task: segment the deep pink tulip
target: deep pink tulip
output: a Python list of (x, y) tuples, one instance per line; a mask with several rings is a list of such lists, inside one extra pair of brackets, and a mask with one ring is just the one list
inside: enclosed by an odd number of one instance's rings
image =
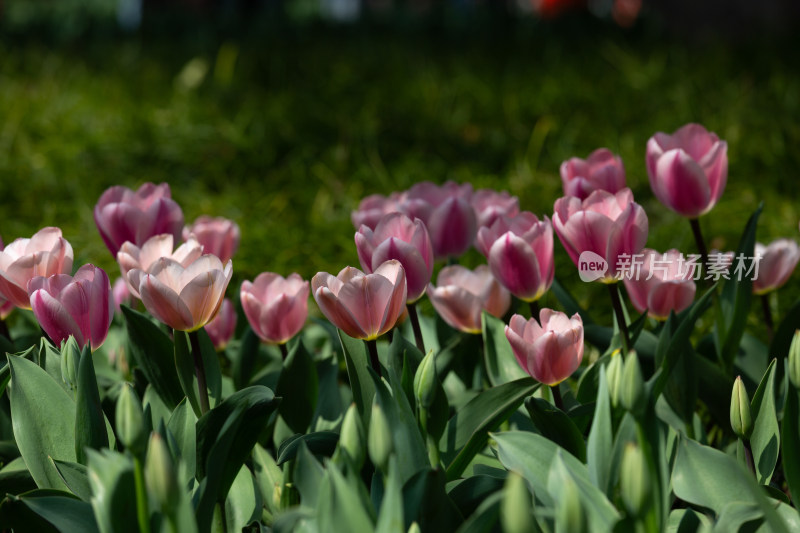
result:
[(426, 227), (420, 219), (413, 220), (401, 213), (390, 213), (382, 218), (373, 230), (364, 224), (355, 235), (355, 241), (361, 265), (365, 273), (371, 273), (387, 260), (396, 259), (403, 265), (408, 286), (407, 297), (409, 303), (417, 301), (424, 293), (432, 274), (434, 258), (431, 240)]
[(231, 259), (239, 247), (240, 239), (240, 228), (234, 221), (221, 217), (212, 217), (204, 215), (196, 219), (192, 225), (183, 228), (183, 240), (188, 241), (193, 237), (203, 246), (203, 253), (216, 255), (224, 263)]
[(481, 228), (478, 233), (477, 244), (479, 250), (486, 255), (493, 275), (507, 289), (514, 295), (523, 300), (529, 302), (538, 300), (550, 287), (554, 279), (553, 240), (552, 222), (546, 217), (541, 222), (533, 213), (523, 212), (514, 217), (499, 217), (490, 228)]
[(430, 283), (427, 290), (429, 299), (440, 316), (452, 327), (467, 333), (480, 333), (482, 329), (481, 316), (483, 310), (496, 317), (502, 317), (509, 308), (511, 303), (510, 293), (497, 282), (487, 265), (480, 265), (474, 271), (459, 265), (452, 265), (443, 268), (438, 275), (436, 288)]
[(350, 336), (358, 339), (373, 340), (392, 329), (405, 309), (407, 292), (405, 272), (400, 262), (396, 260), (390, 260), (380, 266), (370, 275), (352, 267), (346, 267), (335, 277), (326, 272), (320, 272), (315, 275), (311, 283), (314, 298), (323, 314), (336, 326)]
[(39, 276), (48, 277), (53, 275), (71, 272), (73, 263), (73, 251), (71, 245), (62, 236), (61, 229), (54, 227), (48, 227), (42, 229), (30, 238), (19, 238), (0, 251), (0, 294), (18, 308), (30, 309), (30, 299), (28, 293), (28, 282), (34, 277)]
[(146, 183), (135, 192), (125, 186), (115, 186), (108, 189), (102, 194), (94, 209), (94, 219), (102, 238), (115, 258), (120, 248), (126, 240), (140, 247), (152, 236), (167, 233), (172, 235), (176, 240), (180, 239), (184, 221), (183, 213), (177, 203), (172, 200), (169, 185), (165, 183), (158, 185)]
[(513, 217), (519, 213), (519, 200), (516, 196), (512, 196), (506, 191), (499, 192), (491, 189), (481, 189), (474, 192), (472, 196), (471, 202), (476, 214), (478, 227), (488, 227), (492, 225), (497, 218), (502, 216)]
[(632, 269), (624, 275), (624, 283), (629, 297), (634, 307), (640, 312), (648, 311), (648, 316), (658, 320), (666, 320), (672, 311), (678, 313), (689, 307), (695, 298), (696, 285), (693, 279), (694, 270), (688, 263), (682, 253), (675, 249), (668, 250), (663, 255), (651, 249), (643, 249), (641, 258), (636, 259), (637, 263), (641, 262), (639, 266)]
[(711, 210), (722, 194), (726, 186), (728, 165), (727, 154), (727, 142), (719, 140), (716, 134), (708, 132), (704, 127), (698, 124), (688, 124), (678, 129), (672, 136), (659, 132), (648, 140), (646, 162), (651, 188), (660, 202), (680, 215), (690, 218), (695, 218)]
[(605, 190), (613, 194), (626, 187), (625, 172), (621, 158), (605, 148), (599, 148), (590, 154), (585, 160), (575, 157), (563, 162), (560, 168), (560, 172), (565, 196), (576, 196), (582, 200), (595, 190)]
[(354, 226), (357, 231), (363, 224), (372, 229), (376, 227), (381, 218), (385, 215), (399, 210), (399, 202), (402, 195), (399, 193), (392, 193), (389, 197), (379, 194), (373, 194), (362, 199), (357, 210), (351, 211), (351, 220)]
[(539, 323), (534, 317), (528, 320), (516, 313), (505, 328), (505, 334), (520, 365), (528, 374), (546, 385), (554, 386), (565, 380), (580, 366), (584, 351), (584, 331), (581, 317), (576, 313), (570, 319), (563, 313), (545, 308), (540, 310)]
[(236, 312), (232, 303), (229, 298), (224, 298), (218, 313), (212, 320), (205, 325), (205, 330), (214, 346), (217, 350), (223, 350), (231, 340), (235, 331), (237, 320)]
[(148, 273), (160, 258), (169, 258), (186, 267), (203, 255), (203, 247), (196, 239), (191, 236), (183, 244), (173, 251), (173, 243), (174, 239), (171, 234), (162, 234), (151, 237), (145, 241), (141, 248), (130, 242), (125, 242), (121, 247), (117, 255), (117, 260), (123, 277), (128, 283), (128, 289), (134, 297), (139, 298), (138, 287), (132, 284), (128, 278), (128, 271), (138, 269)]
[(785, 284), (793, 272), (800, 259), (800, 249), (795, 241), (788, 239), (778, 239), (766, 246), (760, 243), (756, 243), (755, 250), (755, 255), (759, 257), (758, 274), (753, 280), (753, 292), (758, 295), (765, 294), (779, 288)]
[(112, 286), (112, 294), (114, 301), (116, 311), (120, 311), (120, 305), (130, 305), (132, 299), (132, 295), (130, 291), (126, 277), (121, 277), (116, 279)]
[(173, 258), (162, 257), (146, 272), (140, 269), (132, 269), (127, 274), (129, 282), (136, 288), (145, 307), (154, 317), (176, 330), (185, 331), (194, 331), (206, 325), (217, 313), (221, 305), (227, 287), (232, 275), (232, 264), (230, 260), (224, 265), (215, 255), (207, 254), (201, 256), (185, 267)]
[(308, 313), (309, 282), (302, 279), (298, 274), (294, 273), (285, 278), (276, 273), (266, 272), (258, 275), (253, 282), (245, 281), (241, 285), (240, 298), (243, 309), (252, 329), (263, 341), (273, 344), (284, 344), (301, 331), (306, 321)]
[(36, 318), (44, 331), (58, 346), (72, 334), (81, 348), (88, 344), (95, 350), (102, 345), (106, 338), (113, 316), (114, 304), (108, 277), (103, 270), (88, 263), (77, 270), (75, 277), (65, 274), (57, 274), (47, 277), (38, 276), (31, 279), (28, 285), (30, 305)]
[(624, 254), (635, 255), (644, 248), (648, 233), (648, 220), (644, 209), (634, 201), (630, 189), (626, 188), (614, 194), (600, 190), (594, 191), (583, 201), (576, 197), (562, 197), (555, 202), (554, 208), (553, 225), (563, 245), (573, 262), (578, 266), (580, 254), (587, 251), (597, 254), (608, 262), (608, 270), (601, 280), (605, 282), (616, 282), (618, 256)]

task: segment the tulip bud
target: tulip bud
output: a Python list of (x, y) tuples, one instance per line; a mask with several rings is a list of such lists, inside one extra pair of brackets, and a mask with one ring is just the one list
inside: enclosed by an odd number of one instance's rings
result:
[(423, 359), (416, 372), (414, 379), (414, 391), (415, 397), (420, 408), (429, 408), (433, 403), (436, 391), (437, 375), (434, 357), (434, 353), (431, 349)]
[(144, 471), (144, 475), (148, 492), (166, 514), (170, 514), (177, 504), (179, 493), (182, 489), (178, 480), (171, 455), (166, 444), (160, 434), (155, 432), (151, 434)]
[(62, 347), (61, 354), (61, 370), (62, 380), (70, 389), (75, 390), (77, 386), (78, 365), (80, 360), (81, 350), (76, 341), (74, 336), (70, 336)]
[(556, 512), (556, 533), (583, 533), (588, 530), (586, 519), (585, 512), (581, 503), (579, 490), (574, 480), (570, 477), (565, 477), (561, 491), (560, 498), (557, 503)]
[(789, 377), (792, 384), (796, 389), (800, 389), (800, 330), (796, 330), (789, 349)]
[(640, 447), (633, 443), (628, 443), (624, 451), (620, 468), (620, 491), (625, 507), (632, 516), (641, 516), (647, 510), (652, 490), (652, 482), (647, 462)]
[(339, 445), (341, 449), (345, 451), (358, 468), (361, 467), (365, 458), (365, 450), (364, 446), (365, 436), (365, 430), (358, 411), (355, 404), (351, 404), (346, 413), (341, 427)]
[(730, 420), (731, 426), (735, 434), (740, 438), (745, 439), (749, 439), (753, 429), (753, 422), (750, 407), (750, 401), (745, 387), (740, 376), (737, 376), (733, 386), (731, 399), (730, 412)]
[(375, 401), (372, 406), (371, 418), (368, 435), (368, 452), (372, 463), (385, 472), (388, 465), (388, 460), (393, 448), (391, 428), (384, 412)]
[(135, 455), (139, 455), (145, 448), (147, 435), (146, 432), (142, 407), (141, 403), (132, 386), (124, 384), (120, 392), (116, 407), (115, 422), (118, 437), (121, 443)]
[(613, 407), (617, 407), (619, 404), (620, 385), (622, 376), (623, 360), (620, 350), (615, 350), (612, 354), (609, 363), (606, 368), (606, 377), (610, 399)]
[(524, 480), (518, 473), (511, 471), (507, 477), (503, 491), (503, 499), (501, 503), (501, 510), (500, 514), (502, 527), (504, 533), (530, 533), (535, 531), (532, 514), (532, 499)]
[(631, 351), (628, 355), (623, 366), (619, 389), (619, 400), (624, 409), (630, 412), (637, 417), (642, 413), (643, 406), (645, 399), (644, 383), (637, 355), (635, 351)]
[(421, 531), (420, 527), (416, 521), (409, 526), (408, 533), (421, 533)]

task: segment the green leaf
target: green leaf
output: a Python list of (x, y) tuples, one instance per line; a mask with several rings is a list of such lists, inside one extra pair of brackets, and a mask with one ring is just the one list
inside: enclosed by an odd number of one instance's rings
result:
[[(504, 477), (496, 477), (478, 473), (481, 469), (476, 467), (483, 465), (475, 465), (474, 471), (474, 475), (463, 479), (454, 481), (448, 484), (448, 495), (463, 516), (470, 516), (484, 500), (494, 493), (502, 490), (504, 486)], [(502, 472), (505, 476), (507, 473), (503, 468)]]
[(374, 393), (374, 386), (368, 370), (370, 365), (366, 347), (363, 341), (351, 338), (339, 329), (339, 336), (345, 360), (346, 366), (354, 401), (365, 423), (369, 420)]
[(753, 431), (750, 438), (753, 454), (753, 458), (759, 483), (768, 485), (776, 465), (780, 447), (780, 437), (775, 404), (775, 386), (776, 360), (772, 360), (751, 402), (751, 410), (754, 421)]
[(85, 448), (98, 449), (109, 447), (109, 429), (102, 408), (90, 347), (87, 345), (82, 351), (78, 365), (75, 417), (75, 428), (74, 435), (75, 455), (79, 464), (86, 464)]
[(798, 300), (786, 313), (780, 324), (776, 330), (768, 353), (775, 357), (782, 359), (787, 357), (789, 352), (789, 348), (795, 332), (800, 328), (800, 300)]
[[(0, 494), (20, 494), (37, 488), (34, 480), (25, 466), (24, 460), (20, 457), (3, 466), (0, 472)], [(18, 462), (19, 469), (16, 467)]]
[(311, 426), (312, 431), (332, 430), (338, 427), (343, 419), (345, 410), (342, 399), (338, 377), (339, 373), (339, 368), (335, 357), (329, 357), (317, 363), (318, 385), (318, 396), (316, 408)]
[(248, 524), (254, 520), (260, 519), (262, 504), (260, 494), (256, 488), (252, 475), (246, 466), (242, 466), (237, 474), (225, 500), (225, 531), (232, 532), (240, 532)]
[(475, 510), (462, 524), (455, 533), (489, 533), (496, 531), (496, 527), (500, 519), (501, 505), (503, 497), (502, 490), (490, 495), (476, 506)]
[(534, 425), (541, 434), (568, 451), (582, 462), (586, 462), (586, 444), (582, 434), (570, 417), (549, 402), (540, 398), (530, 397), (525, 400), (524, 404)]
[(404, 520), (403, 509), (401, 476), (398, 472), (398, 464), (395, 456), (390, 459), (388, 476), (385, 482), (386, 483), (376, 526), (376, 533), (405, 533), (406, 529)]
[(193, 333), (197, 335), (206, 378), (206, 382), (209, 393), (210, 405), (212, 408), (219, 404), (222, 398), (222, 374), (218, 354), (208, 334), (204, 328), (200, 328)]
[(232, 374), (235, 386), (237, 390), (245, 386), (254, 374), (255, 365), (261, 342), (259, 338), (248, 324), (242, 337), (238, 354), (233, 360), (232, 369)]
[(88, 478), (88, 472), (86, 466), (76, 463), (56, 460), (49, 458), (62, 480), (72, 493), (83, 501), (90, 502), (91, 490)]
[(610, 470), (613, 446), (612, 424), (609, 395), (605, 372), (601, 370), (598, 374), (599, 384), (597, 398), (591, 429), (588, 437), (586, 450), (587, 454), (587, 465), (590, 478), (593, 484), (609, 496), (612, 487), (610, 483)]
[(446, 480), (445, 473), (440, 469), (425, 468), (419, 471), (406, 482), (403, 487), (403, 513), (406, 529), (413, 522), (417, 522), (423, 531), (454, 531), (463, 518), (455, 505), (448, 496), (445, 489)]
[(276, 395), (282, 398), (279, 412), (290, 429), (297, 434), (306, 432), (310, 424), (316, 408), (319, 386), (315, 363), (305, 348), (301, 339), (296, 339), (284, 363), (276, 389)]
[(132, 460), (124, 455), (107, 450), (97, 451), (91, 449), (87, 451), (89, 480), (92, 495), (91, 502), (99, 528), (102, 533), (135, 533), (139, 532), (136, 510), (135, 486)]
[(170, 450), (174, 456), (182, 460), (185, 465), (187, 477), (188, 478), (182, 481), (188, 482), (195, 477), (196, 465), (196, 424), (198, 419), (185, 397), (175, 409), (169, 419), (166, 426), (173, 438), (167, 440), (168, 444), (172, 445), (173, 441), (177, 445), (177, 449)]
[(484, 359), (490, 383), (495, 386), (526, 377), (527, 373), (521, 368), (504, 333), (505, 322), (483, 311), (482, 316), (482, 331), (484, 346)]
[(301, 504), (310, 508), (316, 508), (318, 501), (318, 494), (320, 485), (326, 472), (309, 450), (304, 441), (300, 440), (299, 444), (294, 467), (293, 482), (301, 497)]
[[(329, 462), (326, 469), (326, 474), (321, 483), (319, 491), (317, 511), (318, 531), (346, 531), (370, 533), (374, 530), (372, 517), (367, 509), (367, 505), (360, 495), (356, 484), (345, 478), (334, 464)], [(360, 483), (359, 479), (354, 482)]]
[(317, 455), (332, 456), (335, 450), (339, 440), (339, 433), (330, 431), (321, 431), (307, 434), (296, 434), (282, 442), (278, 450), (277, 465), (281, 465), (287, 461), (295, 458), (301, 444), (305, 444), (311, 452)]
[(489, 431), (493, 431), (513, 414), (525, 398), (533, 394), (541, 385), (529, 377), (507, 383), (484, 391), (470, 401), (453, 416), (448, 423), (447, 428), (440, 442), (440, 448), (444, 450), (445, 458), (451, 458), (447, 469), (447, 479), (451, 480), (459, 477), (475, 455), (486, 445)]
[(178, 378), (182, 390), (194, 412), (198, 418), (202, 415), (199, 399), (199, 388), (198, 388), (193, 357), (191, 351), (191, 346), (188, 333), (181, 331), (174, 331), (174, 360)]
[(283, 481), (283, 474), (273, 458), (265, 449), (257, 443), (252, 452), (254, 472), (256, 482), (262, 495), (262, 499), (270, 512), (274, 514), (279, 510), (279, 498), (276, 493), (276, 489), (280, 489)]
[[(19, 503), (25, 506), (31, 511), (51, 524), (60, 532), (69, 533), (79, 531), (83, 533), (94, 533), (99, 531), (93, 514), (91, 505), (78, 499), (67, 493), (60, 493), (50, 490), (34, 490), (14, 499)], [(20, 531), (27, 529), (26, 525), (20, 524), (15, 526)]]
[(793, 386), (789, 386), (785, 403), (781, 428), (782, 438), (782, 461), (784, 474), (794, 501), (800, 496), (800, 456), (797, 452), (800, 448), (800, 401), (797, 390)]
[(581, 316), (584, 326), (588, 325), (593, 323), (588, 313), (588, 311), (581, 308), (577, 301), (560, 282), (556, 277), (552, 282), (551, 290), (560, 304), (564, 307), (566, 315), (570, 316), (577, 313)]

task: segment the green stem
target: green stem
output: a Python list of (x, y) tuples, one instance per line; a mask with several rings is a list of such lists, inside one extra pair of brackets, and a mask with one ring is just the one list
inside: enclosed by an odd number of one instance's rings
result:
[(625, 355), (631, 350), (630, 341), (627, 324), (625, 318), (619, 293), (618, 288), (616, 284), (608, 284), (609, 293), (612, 301), (612, 304), (619, 328), (621, 336), (623, 351)]
[(553, 396), (553, 400), (556, 407), (563, 412), (565, 412), (563, 401), (562, 397), (560, 392), (559, 385), (551, 386), (551, 391)]
[(426, 353), (417, 311), (416, 307), (416, 303), (408, 303), (407, 306), (409, 317), (411, 323), (417, 349), (424, 355)]
[(697, 218), (693, 218), (689, 220), (698, 250), (700, 252), (702, 264), (702, 273), (705, 274), (708, 262), (708, 252), (702, 233), (701, 227)]
[(283, 343), (278, 345), (281, 353), (282, 359), (284, 361), (287, 359), (288, 355), (288, 349), (286, 343)]
[(206, 378), (199, 341), (198, 329), (189, 333), (196, 375), (198, 384), (200, 405), (202, 414), (208, 412), (210, 408)]
[(748, 470), (756, 476), (755, 466), (754, 465), (753, 454), (750, 442), (748, 439), (742, 439), (745, 455), (745, 460)]
[(370, 363), (373, 369), (379, 377), (382, 377), (382, 372), (377, 350), (377, 342), (374, 338), (373, 340), (365, 340), (368, 350), (370, 358)]
[(540, 312), (540, 308), (537, 301), (530, 301), (529, 306), (531, 314), (531, 318), (535, 319), (538, 323)]
[(140, 458), (136, 456), (133, 457), (134, 465), (135, 489), (136, 498), (137, 518), (139, 527), (139, 531), (143, 533), (150, 533), (148, 505), (148, 501), (144, 478), (143, 466)]
[(768, 339), (768, 343), (771, 344), (773, 339), (774, 333), (774, 322), (771, 310), (768, 294), (762, 294), (760, 298), (761, 299), (762, 309), (764, 317), (765, 325), (767, 332)]

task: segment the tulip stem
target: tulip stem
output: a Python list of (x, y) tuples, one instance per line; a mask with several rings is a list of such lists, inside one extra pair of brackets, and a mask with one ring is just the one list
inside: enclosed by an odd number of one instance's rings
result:
[(623, 310), (618, 288), (616, 284), (608, 284), (609, 293), (612, 301), (612, 304), (619, 328), (622, 343), (623, 353), (626, 354), (630, 351), (630, 345), (629, 334), (627, 324)]
[(743, 449), (744, 447), (745, 460), (747, 467), (751, 473), (756, 474), (754, 463), (752, 450), (751, 445), (749, 439), (742, 439)]
[(134, 455), (133, 459), (134, 465), (134, 475), (137, 513), (137, 518), (140, 532), (146, 533), (150, 532), (148, 505), (148, 499), (145, 484), (142, 462), (140, 458)]
[(0, 320), (0, 334), (7, 338), (10, 342), (12, 340), (10, 332), (5, 320)]
[(535, 319), (538, 323), (540, 312), (540, 308), (537, 301), (530, 301), (529, 306), (531, 314), (531, 318)]
[(373, 369), (380, 378), (382, 375), (380, 363), (377, 350), (377, 342), (374, 338), (373, 340), (365, 340), (368, 350), (370, 358), (370, 363)]
[(771, 310), (768, 294), (762, 294), (760, 298), (764, 317), (765, 325), (767, 332), (768, 339), (768, 343), (771, 344), (773, 339), (774, 333), (774, 322)]
[(562, 396), (560, 392), (559, 385), (554, 385), (550, 387), (552, 394), (554, 403), (557, 408), (563, 412), (565, 412), (563, 402)]
[(417, 349), (424, 355), (426, 353), (417, 311), (416, 307), (416, 303), (408, 303), (407, 308), (412, 327), (413, 332)]
[(282, 359), (284, 361), (287, 359), (288, 355), (288, 349), (286, 343), (283, 343), (278, 345), (281, 353)]
[(201, 413), (204, 414), (209, 411), (209, 400), (205, 372), (199, 340), (198, 329), (189, 333), (195, 368), (195, 372), (198, 384)]
[(697, 247), (701, 256), (703, 275), (708, 267), (708, 251), (703, 237), (699, 219), (695, 218), (689, 219), (689, 220)]

